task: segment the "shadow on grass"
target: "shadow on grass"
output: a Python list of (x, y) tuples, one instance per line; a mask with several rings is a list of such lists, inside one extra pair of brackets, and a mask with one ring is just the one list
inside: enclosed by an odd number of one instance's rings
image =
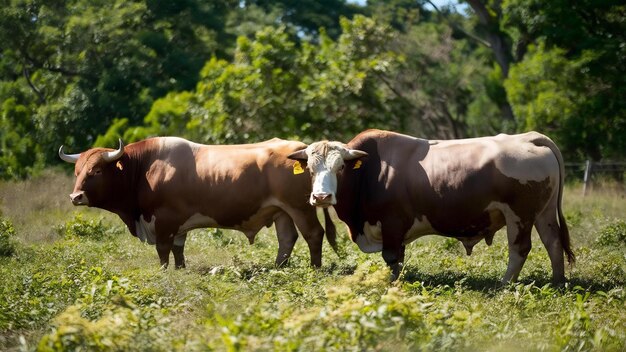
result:
[(401, 279), (403, 282), (412, 283), (418, 282), (423, 283), (424, 286), (434, 287), (439, 286), (447, 286), (454, 287), (460, 284), (464, 287), (476, 291), (485, 292), (492, 291), (501, 287), (500, 279), (498, 278), (482, 276), (473, 276), (455, 272), (445, 271), (434, 273), (428, 273), (417, 270), (406, 270)]
[(612, 289), (618, 288), (622, 288), (626, 286), (626, 280), (622, 280), (621, 282), (610, 280), (600, 280), (585, 278), (575, 277), (570, 280), (570, 286), (573, 287), (579, 286), (587, 290), (592, 291), (608, 291)]
[[(420, 282), (429, 287), (445, 286), (454, 287), (458, 285), (468, 289), (489, 294), (494, 293), (506, 286), (500, 283), (500, 277), (478, 276), (448, 271), (444, 271), (436, 273), (431, 273), (421, 272), (415, 269), (411, 269), (405, 271), (401, 280), (408, 283)], [(588, 291), (608, 291), (615, 288), (621, 288), (626, 285), (626, 281), (606, 280), (592, 278), (572, 277), (567, 282), (567, 290), (573, 290), (578, 286)], [(551, 278), (544, 275), (532, 274), (523, 277), (518, 283), (526, 285), (532, 283), (537, 287), (542, 287), (551, 283)]]

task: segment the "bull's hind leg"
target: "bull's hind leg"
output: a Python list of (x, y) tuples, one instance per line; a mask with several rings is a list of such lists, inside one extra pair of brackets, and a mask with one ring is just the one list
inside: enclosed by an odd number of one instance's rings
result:
[(283, 212), (275, 219), (275, 224), (279, 247), (276, 259), (276, 266), (281, 266), (285, 264), (290, 257), (298, 237), (298, 234), (292, 219), (287, 213)]
[(560, 228), (556, 218), (557, 211), (555, 206), (549, 206), (536, 218), (535, 226), (544, 245), (548, 253), (551, 262), (552, 270), (552, 282), (557, 285), (562, 285), (565, 281), (564, 256), (563, 248), (559, 234)]
[(519, 219), (513, 219), (514, 215), (505, 215), (507, 224), (507, 233), (509, 256), (507, 270), (502, 280), (504, 284), (517, 280), (517, 279), (522, 268), (531, 249), (531, 238), (532, 222), (526, 222)]

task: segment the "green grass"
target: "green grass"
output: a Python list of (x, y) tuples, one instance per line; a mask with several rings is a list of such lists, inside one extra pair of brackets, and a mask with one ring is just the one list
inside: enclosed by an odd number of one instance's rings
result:
[(409, 245), (402, 280), (390, 284), (389, 272), (379, 254), (364, 254), (349, 242), (341, 224), (337, 223), (345, 254), (341, 259), (325, 245), (322, 269), (310, 269), (308, 251), (304, 241), (299, 240), (288, 268), (276, 269), (273, 264), (277, 248), (274, 230), (263, 230), (254, 245), (249, 245), (245, 236), (236, 232), (211, 229), (194, 231), (187, 240), (187, 270), (159, 270), (156, 250), (131, 236), (118, 218), (101, 210), (72, 207), (67, 196), (73, 186), (73, 178), (51, 170), (35, 180), (0, 184), (1, 219), (12, 223), (15, 231), (6, 237), (14, 249), (12, 255), (0, 257), (0, 350), (139, 350), (144, 351), (235, 350), (328, 351), (395, 350), (487, 350), (491, 351), (566, 350), (626, 350), (626, 236), (624, 191), (596, 192), (583, 199), (579, 187), (567, 187), (564, 204), (578, 261), (568, 272), (569, 283), (564, 289), (549, 286), (551, 272), (548, 257), (537, 235), (533, 234), (533, 247), (518, 283), (498, 289), (497, 284), (506, 269), (507, 255), (505, 234), (498, 233), (491, 248), (480, 242), (468, 258), (457, 241), (433, 236), (420, 239)]

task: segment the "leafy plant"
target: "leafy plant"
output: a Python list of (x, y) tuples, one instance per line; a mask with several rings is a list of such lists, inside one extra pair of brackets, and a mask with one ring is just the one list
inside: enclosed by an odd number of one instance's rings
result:
[(622, 220), (615, 220), (614, 222), (608, 225), (601, 229), (597, 238), (596, 239), (596, 244), (603, 246), (626, 246), (626, 221)]
[(0, 217), (0, 256), (10, 256), (15, 253), (16, 246), (14, 240), (16, 234), (13, 225), (10, 220)]
[(108, 235), (121, 232), (118, 228), (112, 227), (108, 227), (103, 223), (103, 219), (102, 217), (95, 219), (84, 219), (83, 214), (77, 213), (73, 219), (69, 220), (63, 225), (58, 226), (56, 230), (59, 235), (66, 237), (88, 238), (96, 240), (103, 240)]

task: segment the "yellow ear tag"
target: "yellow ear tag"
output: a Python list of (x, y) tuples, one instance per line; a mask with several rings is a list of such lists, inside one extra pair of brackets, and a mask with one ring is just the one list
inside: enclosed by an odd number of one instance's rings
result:
[(353, 168), (354, 169), (359, 169), (361, 166), (362, 162), (361, 160), (357, 160)]
[(123, 166), (121, 162), (122, 161), (118, 161), (116, 164), (116, 166), (119, 170), (123, 170)]
[(304, 173), (304, 171), (299, 161), (295, 161), (294, 165), (293, 166), (293, 174), (295, 175)]

